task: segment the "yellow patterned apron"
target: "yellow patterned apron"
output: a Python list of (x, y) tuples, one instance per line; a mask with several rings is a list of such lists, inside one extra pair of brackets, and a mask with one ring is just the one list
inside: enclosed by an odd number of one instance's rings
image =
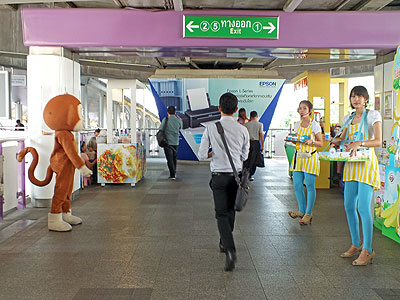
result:
[[(306, 145), (302, 143), (296, 143), (296, 152), (294, 156), (291, 164), (290, 171), (298, 171), (311, 174), (318, 176), (320, 171), (320, 162), (318, 157), (317, 148), (313, 145)], [(312, 121), (310, 121), (309, 127), (305, 128), (299, 125), (298, 129), (296, 133), (298, 139), (300, 140), (301, 136), (306, 135), (311, 139), (312, 131)], [(310, 158), (299, 158), (297, 154), (300, 152), (306, 152), (312, 154)]]
[[(374, 148), (371, 146), (371, 160), (369, 161), (349, 162), (345, 162), (344, 170), (343, 175), (343, 181), (356, 181), (364, 183), (372, 186), (375, 190), (379, 189), (380, 185), (380, 177), (377, 158), (374, 152)], [(354, 140), (360, 124), (350, 124), (349, 129), (348, 127), (349, 132), (348, 134), (349, 140)]]

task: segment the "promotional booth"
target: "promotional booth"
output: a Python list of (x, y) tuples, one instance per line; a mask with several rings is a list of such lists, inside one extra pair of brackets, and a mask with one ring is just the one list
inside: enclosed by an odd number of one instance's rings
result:
[[(133, 186), (144, 176), (146, 169), (146, 165), (145, 136), (144, 132), (145, 124), (144, 116), (139, 124), (137, 124), (136, 109), (137, 89), (147, 89), (144, 84), (137, 80), (109, 80), (107, 84), (107, 143), (97, 145), (97, 170), (98, 182), (104, 186), (107, 183), (129, 183)], [(144, 99), (144, 93), (140, 93), (143, 97), (143, 106), (145, 110)], [(130, 135), (126, 134), (130, 131)]]

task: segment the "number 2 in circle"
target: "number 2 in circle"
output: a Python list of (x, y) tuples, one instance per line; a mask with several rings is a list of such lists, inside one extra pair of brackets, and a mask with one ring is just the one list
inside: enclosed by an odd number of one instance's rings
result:
[(208, 31), (210, 28), (210, 26), (208, 22), (206, 21), (202, 21), (200, 24), (200, 29), (204, 32)]

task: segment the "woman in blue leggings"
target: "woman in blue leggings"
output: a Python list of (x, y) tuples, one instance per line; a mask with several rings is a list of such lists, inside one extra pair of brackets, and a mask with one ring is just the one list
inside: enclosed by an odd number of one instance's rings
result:
[[(305, 100), (300, 102), (298, 112), (301, 118), (301, 122), (296, 122), (294, 128), (298, 140), (306, 138), (306, 142), (296, 142), (296, 151), (291, 166), (290, 170), (293, 171), (293, 180), (295, 192), (298, 204), (298, 211), (296, 212), (289, 211), (289, 216), (293, 218), (301, 218), (299, 222), (302, 225), (310, 224), (312, 219), (312, 210), (315, 202), (316, 196), (315, 182), (316, 178), (319, 174), (320, 168), (320, 164), (316, 148), (323, 145), (320, 125), (311, 119), (312, 113), (312, 102)], [(305, 182), (307, 193), (307, 207), (306, 204), (306, 200), (303, 188)]]
[[(380, 113), (377, 111), (365, 109), (368, 102), (369, 96), (365, 87), (361, 86), (355, 86), (350, 93), (350, 102), (353, 109), (355, 109), (355, 114), (350, 114), (344, 117), (343, 122), (345, 123), (349, 118), (353, 118), (349, 126), (343, 130), (341, 137), (334, 140), (334, 143), (338, 145), (348, 134), (349, 140), (354, 140), (361, 129), (361, 140), (353, 142), (347, 146), (347, 151), (355, 151), (360, 147), (369, 147), (372, 152), (370, 161), (352, 162), (346, 162), (344, 167), (343, 178), (345, 183), (344, 194), (344, 205), (351, 237), (352, 244), (348, 250), (340, 255), (343, 258), (349, 258), (354, 256), (361, 251), (359, 257), (351, 263), (355, 266), (363, 266), (373, 262), (375, 254), (372, 248), (373, 216), (371, 210), (371, 203), (374, 189), (379, 189), (380, 181), (377, 157), (374, 153), (374, 147), (379, 147), (382, 143), (382, 119)], [(359, 228), (359, 222), (358, 213), (360, 216), (362, 225), (363, 237), (363, 243), (361, 243)], [(363, 118), (367, 123), (367, 131), (360, 128), (360, 124)]]

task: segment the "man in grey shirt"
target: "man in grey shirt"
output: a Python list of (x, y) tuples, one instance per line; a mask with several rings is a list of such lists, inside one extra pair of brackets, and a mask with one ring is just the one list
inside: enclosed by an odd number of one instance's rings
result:
[(182, 121), (176, 114), (176, 110), (174, 106), (168, 106), (168, 117), (163, 119), (159, 129), (163, 129), (167, 118), (168, 118), (167, 127), (166, 125), (165, 132), (168, 142), (168, 146), (164, 147), (164, 150), (170, 174), (169, 179), (174, 180), (176, 179), (177, 154), (178, 150), (179, 140), (179, 135), (180, 131), (183, 127)]
[(245, 161), (244, 166), (249, 169), (250, 177), (250, 181), (254, 180), (253, 176), (256, 170), (256, 162), (260, 155), (262, 150), (263, 152), (264, 139), (263, 124), (260, 122), (258, 122), (258, 116), (256, 111), (252, 111), (250, 114), (250, 121), (243, 125), (247, 128), (250, 136), (250, 150), (248, 159)]
[[(211, 157), (212, 158), (210, 166), (212, 177), (210, 182), (210, 186), (213, 192), (215, 211), (220, 238), (220, 251), (225, 252), (226, 256), (225, 271), (231, 271), (234, 269), (236, 260), (236, 250), (232, 233), (234, 229), (235, 217), (235, 212), (234, 207), (237, 190), (237, 185), (234, 174), (220, 135), (217, 130), (216, 124), (207, 125), (203, 135), (198, 153), (199, 160), (204, 160)], [(225, 133), (226, 140), (235, 168), (239, 173), (242, 169), (243, 161), (247, 159), (249, 150), (249, 135), (245, 127), (236, 122), (233, 116), (237, 109), (238, 100), (236, 96), (230, 93), (225, 93), (220, 97), (219, 104), (219, 109), (221, 112), (221, 117), (220, 121)], [(211, 146), (212, 152), (209, 151)]]

